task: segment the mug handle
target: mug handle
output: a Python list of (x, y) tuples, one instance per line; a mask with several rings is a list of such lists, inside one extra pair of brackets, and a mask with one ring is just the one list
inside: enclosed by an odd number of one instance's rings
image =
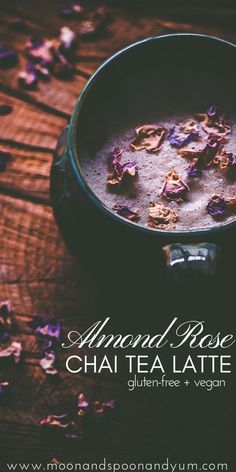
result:
[(216, 275), (219, 262), (220, 248), (215, 243), (203, 242), (195, 244), (175, 243), (167, 245), (162, 248), (164, 254), (167, 273), (179, 283), (185, 282), (188, 283), (193, 280), (211, 278)]

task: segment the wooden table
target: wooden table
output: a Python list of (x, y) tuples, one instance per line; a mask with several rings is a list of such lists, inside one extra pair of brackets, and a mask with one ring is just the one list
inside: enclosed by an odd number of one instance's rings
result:
[[(102, 394), (118, 395), (120, 382), (103, 379), (99, 385), (96, 378), (71, 375), (66, 371), (63, 354), (60, 354), (60, 382), (56, 385), (47, 379), (39, 364), (42, 354), (36, 337), (28, 324), (32, 314), (37, 313), (60, 320), (65, 331), (86, 327), (94, 317), (96, 306), (96, 287), (90, 276), (73, 260), (62, 241), (53, 217), (49, 194), (49, 176), (53, 150), (60, 132), (67, 122), (79, 93), (90, 75), (105, 58), (122, 47), (138, 39), (154, 35), (176, 32), (194, 32), (211, 34), (235, 42), (236, 8), (230, 3), (194, 2), (191, 7), (187, 1), (179, 2), (179, 6), (172, 6), (172, 2), (153, 2), (149, 8), (146, 2), (135, 9), (135, 2), (130, 2), (130, 8), (118, 6), (111, 7), (111, 19), (106, 36), (90, 41), (81, 41), (77, 54), (76, 74), (72, 81), (63, 81), (53, 78), (47, 83), (40, 82), (36, 91), (27, 91), (18, 87), (17, 74), (26, 62), (24, 48), (29, 34), (19, 34), (9, 29), (9, 22), (12, 18), (21, 17), (27, 20), (33, 32), (44, 37), (56, 36), (61, 26), (69, 22), (57, 15), (64, 1), (1, 0), (0, 11), (0, 43), (7, 44), (19, 54), (19, 65), (9, 69), (0, 70), (1, 102), (13, 105), (13, 112), (0, 118), (0, 149), (11, 152), (12, 158), (5, 171), (0, 174), (1, 232), (0, 299), (11, 299), (14, 311), (14, 321), (12, 339), (22, 342), (24, 353), (24, 362), (20, 368), (12, 368), (4, 375), (10, 380), (12, 387), (12, 401), (0, 409), (0, 443), (2, 456), (18, 460), (23, 458), (29, 461), (33, 459), (48, 460), (57, 455), (64, 454), (62, 445), (53, 451), (41, 433), (38, 423), (39, 418), (46, 414), (65, 411), (73, 405), (79, 391), (98, 391)], [(134, 412), (123, 432), (132, 443), (131, 433), (136, 430), (135, 442), (145, 444), (146, 435), (143, 423)], [(115, 442), (119, 448), (120, 428), (118, 419), (114, 426)], [(71, 19), (69, 26), (76, 30), (77, 22)]]

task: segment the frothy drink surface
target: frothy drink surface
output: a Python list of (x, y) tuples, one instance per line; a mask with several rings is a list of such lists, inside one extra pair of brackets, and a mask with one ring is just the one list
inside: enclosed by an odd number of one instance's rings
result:
[[(98, 150), (94, 151), (92, 157), (83, 157), (82, 166), (85, 177), (93, 191), (102, 202), (112, 211), (116, 204), (139, 210), (141, 216), (138, 223), (143, 226), (148, 226), (148, 210), (150, 202), (160, 203), (174, 210), (177, 216), (177, 221), (166, 226), (166, 230), (188, 230), (212, 227), (226, 222), (230, 222), (236, 219), (236, 212), (233, 211), (219, 220), (213, 218), (207, 211), (207, 204), (212, 194), (218, 194), (225, 197), (236, 197), (236, 170), (221, 169), (217, 166), (213, 165), (203, 170), (201, 176), (194, 178), (188, 177), (187, 172), (191, 160), (183, 157), (178, 153), (178, 149), (170, 145), (168, 139), (164, 140), (159, 153), (151, 153), (145, 149), (134, 151), (131, 147), (131, 143), (135, 136), (135, 128), (146, 123), (135, 123), (130, 129), (120, 130), (111, 136)], [(111, 187), (107, 185), (110, 157), (115, 146), (119, 146), (122, 151), (122, 162), (133, 161), (137, 166), (137, 174), (134, 179), (129, 179), (118, 186)], [(161, 194), (167, 173), (175, 170), (190, 187), (183, 202), (169, 201)], [(224, 145), (224, 150), (235, 154), (236, 146), (236, 124), (230, 122), (231, 132), (227, 137), (227, 141)], [(205, 146), (207, 138), (206, 132), (199, 126), (199, 136), (197, 140), (180, 149), (201, 149)], [(164, 119), (161, 123), (167, 130), (167, 134), (170, 129), (189, 118), (189, 116), (178, 116)]]

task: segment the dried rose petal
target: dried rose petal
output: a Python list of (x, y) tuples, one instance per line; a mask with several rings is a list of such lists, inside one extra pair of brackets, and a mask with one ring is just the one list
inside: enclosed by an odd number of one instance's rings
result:
[(76, 36), (75, 34), (69, 27), (65, 26), (61, 28), (60, 33), (60, 38), (61, 46), (62, 46), (61, 50), (65, 52), (72, 51), (70, 50), (74, 49), (76, 42)]
[(136, 222), (140, 219), (141, 216), (139, 211), (137, 210), (132, 210), (126, 206), (121, 206), (123, 205), (116, 204), (113, 208), (117, 213), (119, 215), (128, 220)]
[(66, 429), (70, 427), (71, 425), (71, 421), (69, 420), (69, 416), (66, 412), (66, 414), (60, 415), (49, 415), (40, 419), (39, 424), (40, 426), (47, 427), (51, 427), (55, 428)]
[(177, 216), (175, 212), (175, 211), (170, 208), (165, 206), (162, 204), (151, 202), (149, 206), (148, 219), (148, 226), (152, 227), (153, 228), (160, 228), (164, 227), (168, 224), (175, 223), (177, 220)]
[(24, 88), (29, 89), (35, 89), (37, 85), (38, 81), (36, 72), (34, 67), (32, 64), (28, 64), (25, 70), (20, 72), (18, 76), (18, 80), (20, 85)]
[(220, 152), (223, 145), (225, 141), (221, 138), (215, 137), (209, 137), (208, 141), (204, 148), (199, 150), (193, 149), (180, 149), (178, 152), (181, 156), (185, 158), (189, 158), (198, 159), (198, 164), (200, 168), (204, 168), (209, 167), (214, 163), (216, 163), (217, 154)]
[(195, 141), (198, 138), (199, 134), (198, 132), (193, 132), (187, 135), (183, 133), (179, 134), (175, 132), (175, 128), (173, 127), (170, 131), (167, 138), (170, 144), (171, 145), (179, 148), (185, 146), (191, 142)]
[(195, 158), (189, 166), (188, 169), (187, 173), (188, 177), (193, 178), (200, 177), (202, 174), (201, 166), (200, 165), (200, 160), (199, 158)]
[(17, 364), (21, 361), (22, 346), (20, 342), (13, 341), (9, 346), (5, 348), (0, 350), (0, 359), (5, 360), (9, 359), (13, 359), (14, 363)]
[(203, 114), (196, 114), (196, 118), (200, 121), (201, 121), (202, 127), (207, 134), (213, 134), (218, 137), (226, 136), (231, 132), (231, 128), (229, 124), (225, 121), (224, 115), (219, 113), (216, 107), (212, 106), (208, 108), (207, 113)]
[(179, 127), (179, 131), (182, 133), (187, 134), (194, 133), (198, 133), (198, 131), (199, 127), (197, 122), (193, 119), (188, 119), (182, 123), (180, 123)]
[(57, 320), (49, 320), (39, 315), (35, 314), (34, 314), (32, 319), (30, 323), (29, 324), (34, 328), (36, 333), (44, 337), (49, 338), (55, 339), (59, 341), (61, 336), (61, 329), (60, 322)]
[(169, 172), (166, 176), (166, 180), (163, 188), (162, 193), (167, 199), (172, 200), (181, 200), (185, 198), (186, 194), (190, 189), (186, 182), (183, 181), (178, 173), (174, 170), (175, 171)]
[(87, 409), (89, 407), (89, 403), (84, 394), (82, 393), (80, 393), (78, 397), (77, 405), (79, 409)]
[(26, 45), (26, 50), (28, 55), (32, 61), (38, 63), (42, 63), (46, 68), (46, 66), (50, 67), (50, 66), (53, 62), (53, 55), (52, 51), (53, 45), (53, 41), (45, 39), (46, 40), (33, 36), (31, 38)]
[(11, 158), (11, 153), (9, 152), (0, 150), (0, 172), (1, 172), (5, 171), (8, 164)]
[(0, 115), (3, 116), (7, 115), (11, 113), (13, 109), (13, 106), (9, 104), (1, 104), (0, 107)]
[(59, 321), (57, 321), (54, 323), (50, 322), (44, 326), (36, 328), (36, 333), (46, 337), (52, 338), (56, 338), (58, 340), (60, 339), (61, 333), (61, 329)]
[(5, 382), (0, 382), (0, 400), (7, 398), (9, 396), (10, 386), (9, 382), (7, 381), (3, 381)]
[(229, 169), (236, 168), (236, 155), (232, 154), (234, 153), (224, 151), (220, 156), (219, 158), (219, 162), (220, 168), (224, 170), (224, 169), (228, 168)]
[(56, 358), (55, 352), (53, 351), (48, 351), (50, 352), (45, 352), (45, 357), (40, 360), (40, 364), (46, 374), (50, 375), (54, 375), (58, 374), (58, 372), (55, 366)]
[(218, 219), (223, 218), (221, 217), (225, 216), (226, 208), (227, 206), (225, 198), (220, 196), (216, 194), (213, 194), (207, 205), (207, 211), (213, 218)]
[(118, 147), (113, 148), (112, 157), (111, 168), (108, 176), (107, 183), (108, 185), (112, 186), (120, 184), (124, 179), (124, 178), (128, 176), (133, 178), (136, 174), (137, 168), (136, 169), (136, 164), (132, 162), (127, 162), (123, 164), (121, 162), (122, 150)]
[(145, 149), (149, 152), (156, 153), (160, 150), (162, 143), (166, 134), (166, 129), (161, 125), (145, 125), (135, 129), (136, 137), (131, 143), (131, 147), (135, 150), (140, 150)]
[(0, 45), (0, 69), (1, 67), (4, 68), (11, 67), (16, 65), (18, 61), (18, 57), (15, 51), (11, 50), (11, 49), (4, 45)]

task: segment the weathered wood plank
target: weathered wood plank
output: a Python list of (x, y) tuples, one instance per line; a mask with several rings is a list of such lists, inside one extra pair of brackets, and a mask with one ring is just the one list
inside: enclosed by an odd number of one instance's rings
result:
[(0, 139), (0, 143), (6, 141), (10, 141), (28, 144), (28, 145), (51, 150), (55, 147), (58, 137), (62, 129), (66, 122), (63, 118), (46, 113), (44, 113), (32, 105), (28, 104), (17, 98), (8, 96), (0, 92), (0, 102), (12, 105), (13, 109), (12, 113), (1, 117)]
[(11, 153), (11, 158), (5, 171), (0, 174), (0, 189), (5, 192), (9, 191), (10, 193), (14, 193), (20, 197), (21, 195), (30, 198), (42, 199), (42, 202), (49, 203), (49, 176), (52, 157), (52, 154), (43, 152), (22, 149), (18, 146), (8, 145), (6, 144), (1, 146), (1, 150)]

